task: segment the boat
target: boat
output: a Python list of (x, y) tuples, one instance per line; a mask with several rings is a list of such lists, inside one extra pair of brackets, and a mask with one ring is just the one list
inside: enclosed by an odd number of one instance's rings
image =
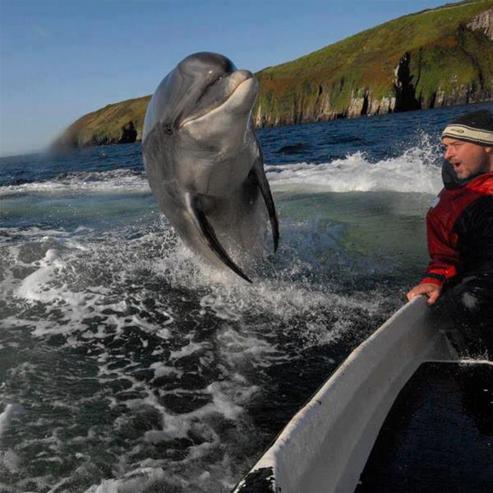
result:
[(423, 297), (417, 297), (405, 305), (354, 350), (308, 402), (289, 422), (274, 442), (232, 491), (236, 493), (297, 493), (436, 492), (437, 488), (449, 492), (480, 492), (493, 491), (493, 363), (485, 360), (461, 359), (447, 330), (439, 325)]

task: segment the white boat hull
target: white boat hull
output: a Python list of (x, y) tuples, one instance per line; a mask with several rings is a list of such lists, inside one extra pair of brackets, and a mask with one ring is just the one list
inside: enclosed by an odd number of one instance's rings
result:
[(293, 493), (344, 493), (353, 492), (380, 430), (382, 424), (399, 392), (421, 363), (428, 361), (453, 360), (457, 357), (445, 334), (437, 328), (431, 317), (424, 298), (418, 297), (403, 307), (355, 350), (349, 356), (306, 405), (293, 417), (273, 444), (235, 489), (236, 493), (266, 492)]

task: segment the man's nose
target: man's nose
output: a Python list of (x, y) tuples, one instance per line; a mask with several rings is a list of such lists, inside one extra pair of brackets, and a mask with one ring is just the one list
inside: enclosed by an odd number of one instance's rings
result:
[(444, 157), (447, 161), (448, 160), (453, 156), (453, 150), (449, 147), (448, 146), (445, 150)]

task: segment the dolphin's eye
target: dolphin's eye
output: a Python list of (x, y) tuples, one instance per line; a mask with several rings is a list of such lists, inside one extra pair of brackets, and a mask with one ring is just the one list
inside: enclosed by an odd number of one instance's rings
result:
[(164, 124), (163, 127), (165, 134), (170, 135), (172, 135), (174, 131), (173, 126), (170, 124)]

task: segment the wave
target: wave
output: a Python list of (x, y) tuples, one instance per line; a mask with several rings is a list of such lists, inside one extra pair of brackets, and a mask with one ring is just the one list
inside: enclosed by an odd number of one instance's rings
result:
[(0, 196), (12, 195), (30, 193), (57, 193), (55, 194), (86, 192), (102, 193), (123, 192), (137, 192), (141, 193), (150, 192), (150, 189), (145, 174), (141, 172), (127, 169), (119, 168), (113, 170), (101, 172), (76, 172), (60, 174), (55, 178), (51, 180), (23, 183), (4, 186), (0, 186)]
[[(322, 163), (301, 162), (292, 164), (265, 165), (268, 178), (274, 191), (345, 192), (393, 191), (398, 192), (415, 192), (436, 194), (442, 186), (439, 163), (440, 155), (438, 147), (432, 145), (428, 136), (423, 133), (417, 146), (408, 149), (396, 157), (391, 157), (372, 163), (364, 152), (358, 152), (348, 155), (344, 158)], [(114, 170), (99, 172), (76, 172), (62, 174), (51, 180), (0, 186), (0, 196), (30, 193), (53, 193), (57, 194), (86, 192), (93, 193), (149, 193), (150, 189), (144, 172), (120, 168)]]
[(430, 155), (429, 150), (417, 147), (408, 150), (399, 156), (382, 160), (376, 163), (371, 163), (365, 154), (360, 152), (349, 155), (343, 159), (338, 159), (327, 163), (315, 164), (305, 162), (285, 165), (266, 166), (267, 175), (274, 192), (291, 191), (326, 192), (377, 192), (381, 191), (412, 192), (435, 194), (442, 188), (441, 172), (434, 155)]
[[(105, 232), (84, 229), (68, 237), (65, 231), (22, 230), (23, 237), (0, 248), (0, 261), (7, 267), (0, 285), (0, 296), (8, 303), (10, 315), (0, 322), (0, 333), (18, 335), (30, 330), (36, 342), (34, 351), (49, 351), (50, 357), (33, 352), (28, 365), (22, 363), (11, 369), (4, 391), (6, 402), (23, 402), (23, 389), (29, 389), (29, 411), (15, 435), (6, 425), (12, 409), (8, 407), (0, 418), (11, 457), (0, 464), (0, 474), (17, 463), (35, 465), (20, 471), (34, 484), (39, 479), (37, 490), (102, 492), (117, 491), (207, 491), (230, 490), (255, 451), (265, 446), (248, 413), (263, 393), (269, 396), (274, 388), (266, 368), (285, 373), (285, 365), (307, 358), (305, 354), (361, 331), (360, 326), (380, 311), (387, 298), (373, 291), (362, 290), (350, 296), (337, 290), (336, 281), (326, 282), (318, 276), (319, 262), (310, 263), (309, 245), (304, 244), (302, 259), (293, 247), (307, 240), (306, 229), (294, 226), (287, 234), (296, 244), (284, 244), (272, 273), (256, 279), (254, 286), (232, 277), (230, 284), (214, 283), (207, 269), (203, 269), (168, 228), (156, 226), (133, 238), (132, 231)], [(49, 446), (50, 460), (57, 461), (66, 473), (61, 481), (42, 457), (33, 457), (21, 445), (29, 441), (32, 448)], [(317, 234), (324, 246), (336, 233), (322, 230)], [(67, 456), (66, 449), (76, 451), (79, 462), (76, 468)], [(53, 372), (53, 361), (61, 361), (70, 370)], [(84, 409), (84, 423), (77, 422), (79, 409)], [(326, 361), (325, 352), (319, 365), (335, 364), (335, 360)], [(113, 479), (96, 468), (102, 463)], [(34, 467), (47, 473), (34, 477)], [(60, 430), (74, 430), (60, 437)], [(23, 487), (16, 475), (16, 487)], [(353, 269), (358, 276), (363, 269)]]

